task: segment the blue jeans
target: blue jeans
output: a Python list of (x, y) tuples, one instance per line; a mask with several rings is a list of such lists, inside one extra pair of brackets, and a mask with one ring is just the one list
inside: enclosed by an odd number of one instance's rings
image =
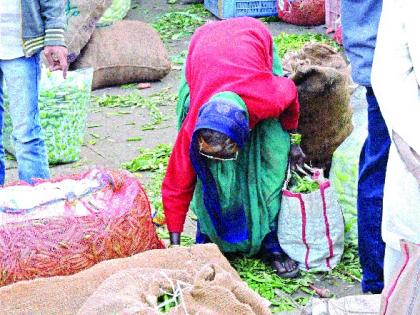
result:
[(381, 234), (383, 196), (386, 170), (390, 145), (390, 139), (387, 128), (381, 113), (375, 96), (371, 88), (367, 88), (368, 116), (368, 135), (361, 152), (359, 168), (358, 195), (358, 213), (359, 257), (363, 272), (362, 287), (363, 292), (381, 293), (383, 286), (383, 272), (385, 245), (382, 239)]
[(16, 158), (18, 165), (19, 179), (31, 183), (33, 178), (49, 178), (49, 172), (47, 154), (46, 149), (42, 135), (39, 119), (38, 98), (38, 88), (40, 77), (40, 55), (37, 54), (29, 58), (22, 57), (10, 60), (0, 60), (0, 150), (0, 185), (3, 185), (5, 180), (5, 154), (3, 144), (3, 118), (4, 114), (3, 99), (3, 84), (6, 84), (9, 103), (9, 110), (12, 121), (13, 129), (12, 138), (15, 148), (16, 154)]

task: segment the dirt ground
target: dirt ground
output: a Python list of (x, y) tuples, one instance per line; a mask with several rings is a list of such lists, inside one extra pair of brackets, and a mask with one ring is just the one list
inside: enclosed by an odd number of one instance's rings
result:
[[(102, 108), (101, 110), (92, 110), (88, 117), (87, 126), (99, 125), (99, 127), (86, 129), (85, 144), (82, 149), (81, 160), (75, 163), (51, 167), (51, 176), (56, 176), (74, 173), (96, 166), (115, 168), (120, 168), (122, 163), (130, 160), (137, 156), (139, 147), (150, 148), (161, 143), (172, 144), (176, 138), (175, 117), (175, 103), (174, 105), (159, 108), (169, 119), (152, 131), (141, 131), (140, 126), (150, 120), (147, 109), (134, 109), (131, 115), (112, 115), (117, 109)], [(182, 5), (168, 5), (166, 0), (133, 0), (133, 8), (129, 13), (126, 19), (152, 22), (161, 14), (167, 12), (170, 8), (182, 7)], [(168, 87), (171, 92), (176, 93), (180, 76), (180, 66), (175, 66), (167, 77), (159, 82), (153, 82), (150, 89), (137, 91), (141, 95), (148, 95)], [(353, 93), (352, 104), (354, 111), (354, 123), (356, 128), (366, 128), (366, 105), (363, 95), (363, 90), (359, 88)], [(277, 35), (281, 32), (292, 33), (311, 32), (322, 33), (326, 30), (322, 27), (299, 27), (278, 22), (267, 24), (273, 35)], [(321, 285), (331, 289), (338, 297), (360, 293), (359, 285), (350, 285), (337, 280), (321, 280)], [(167, 44), (169, 56), (173, 56), (187, 49), (191, 37), (187, 37), (180, 40)], [(121, 95), (134, 92), (138, 89), (124, 89), (120, 87), (113, 87), (94, 91), (93, 94), (98, 96), (106, 94)], [(7, 182), (16, 181), (17, 175), (16, 162), (7, 160)], [(194, 235), (194, 225), (190, 222), (187, 226), (187, 234)], [(127, 142), (128, 137), (143, 137), (142, 142)], [(89, 140), (93, 139), (92, 134), (101, 136), (94, 145), (89, 144)], [(135, 121), (135, 125), (128, 124)]]

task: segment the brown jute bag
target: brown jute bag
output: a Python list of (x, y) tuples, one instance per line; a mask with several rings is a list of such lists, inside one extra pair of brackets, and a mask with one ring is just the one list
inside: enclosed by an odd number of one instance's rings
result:
[(401, 241), (400, 243), (402, 255), (402, 258), (398, 266), (394, 272), (388, 285), (384, 289), (382, 293), (380, 315), (398, 315), (402, 314), (409, 315), (416, 315), (420, 314), (420, 244), (416, 244), (406, 241)]
[[(189, 290), (182, 293), (186, 304), (190, 305), (191, 309), (200, 308), (196, 303), (206, 303), (202, 306), (213, 310), (217, 309), (217, 303), (221, 307), (229, 302), (230, 307), (237, 307), (241, 309), (254, 310), (256, 314), (269, 314), (263, 300), (257, 296), (246, 286), (240, 284), (240, 277), (214, 244), (207, 245), (197, 245), (190, 248), (175, 248), (149, 251), (127, 258), (105, 261), (74, 275), (37, 279), (29, 281), (24, 281), (0, 288), (0, 313), (11, 315), (40, 315), (49, 314), (72, 315), (79, 313), (84, 315), (93, 314), (98, 310), (94, 307), (108, 307), (112, 310), (119, 309), (118, 303), (123, 299), (129, 299), (131, 307), (141, 306), (142, 307), (155, 305), (157, 294), (153, 294), (161, 284), (167, 284), (169, 278), (174, 284), (184, 282)], [(101, 298), (101, 290), (108, 287), (110, 283), (115, 284), (113, 291), (108, 291), (106, 298)], [(199, 314), (221, 314), (220, 312), (208, 311)], [(137, 314), (156, 314), (148, 312), (138, 312)], [(98, 302), (97, 306), (91, 304), (92, 300)], [(208, 287), (216, 288), (209, 291)], [(234, 312), (228, 314), (243, 314)], [(99, 314), (108, 314), (103, 311)]]
[(291, 73), (291, 77), (295, 82), (298, 88), (301, 111), (299, 122), (299, 129), (303, 136), (302, 147), (309, 161), (318, 167), (323, 167), (328, 171), (331, 165), (332, 156), (337, 147), (346, 139), (353, 129), (352, 120), (352, 110), (350, 106), (350, 86), (351, 80), (347, 65), (343, 57), (330, 46), (318, 43), (307, 43), (300, 52), (287, 54), (283, 63), (285, 70)]
[(139, 268), (121, 271), (108, 278), (101, 285), (79, 310), (78, 315), (127, 314), (160, 314), (165, 302), (159, 301), (159, 297), (166, 294), (168, 299), (172, 298), (175, 305), (167, 314), (240, 314), (245, 315), (262, 314), (267, 315), (271, 314), (265, 302), (244, 283), (216, 264), (207, 264), (193, 273), (182, 270), (148, 269)]
[(70, 63), (75, 61), (78, 57), (81, 51), (88, 42), (95, 29), (97, 23), (106, 9), (110, 7), (112, 3), (112, 0), (64, 0), (66, 5), (67, 27), (65, 34), (65, 39), (69, 52), (68, 60)]
[(98, 88), (135, 82), (148, 81), (156, 81), (168, 74), (171, 68), (171, 64), (168, 58), (167, 53), (158, 33), (151, 27), (143, 22), (135, 21), (119, 21), (108, 27), (100, 28), (96, 29), (92, 36), (90, 41), (78, 59), (74, 64), (74, 68), (79, 68), (94, 67), (93, 89)]

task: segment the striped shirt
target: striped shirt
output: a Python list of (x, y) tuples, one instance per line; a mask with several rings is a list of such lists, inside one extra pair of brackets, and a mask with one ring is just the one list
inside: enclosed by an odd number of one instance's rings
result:
[(21, 0), (0, 0), (0, 60), (8, 60), (22, 57), (24, 54), (22, 44), (21, 30), (22, 26)]

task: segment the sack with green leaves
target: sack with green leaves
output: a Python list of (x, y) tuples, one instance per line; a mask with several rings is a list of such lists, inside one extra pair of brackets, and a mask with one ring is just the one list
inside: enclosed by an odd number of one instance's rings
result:
[(339, 202), (342, 208), (345, 222), (345, 227), (346, 237), (353, 241), (357, 241), (357, 193), (358, 173), (359, 157), (366, 135), (366, 129), (360, 128), (354, 131), (337, 149), (333, 154), (332, 165), (330, 172), (330, 180), (334, 189), (337, 193)]
[[(61, 73), (56, 72), (52, 73), (43, 67), (41, 77), (39, 102), (40, 120), (47, 149), (49, 162), (51, 164), (58, 164), (74, 162), (79, 159), (85, 131), (87, 114), (90, 103), (91, 91), (93, 72), (91, 68), (68, 72), (67, 79), (64, 80)], [(4, 105), (5, 111), (3, 133), (4, 148), (13, 155), (15, 153), (12, 134), (13, 129), (9, 111), (9, 103), (5, 92)]]
[(113, 0), (111, 5), (105, 12), (97, 24), (97, 26), (101, 26), (99, 27), (110, 25), (115, 22), (124, 19), (126, 16), (131, 7), (131, 0)]

